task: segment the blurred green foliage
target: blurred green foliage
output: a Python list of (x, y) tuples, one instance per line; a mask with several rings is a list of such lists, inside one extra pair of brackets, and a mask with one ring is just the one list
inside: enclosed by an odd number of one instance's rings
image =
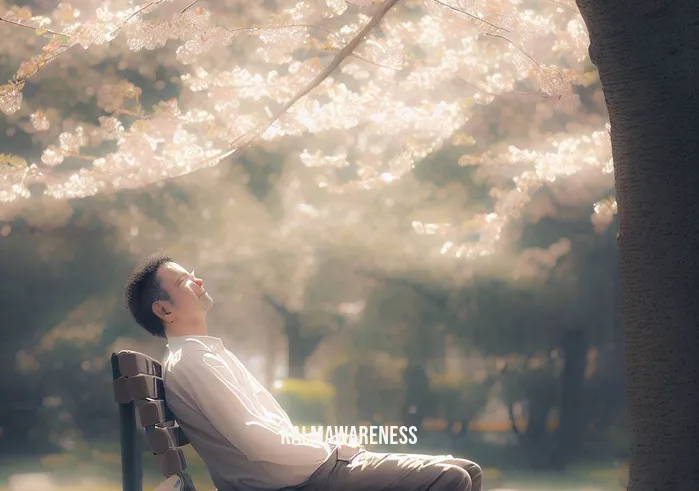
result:
[(301, 426), (317, 424), (330, 425), (335, 424), (336, 390), (332, 385), (321, 381), (313, 381), (298, 379), (287, 379), (278, 382), (272, 392), (275, 398), (288, 414), (294, 423)]

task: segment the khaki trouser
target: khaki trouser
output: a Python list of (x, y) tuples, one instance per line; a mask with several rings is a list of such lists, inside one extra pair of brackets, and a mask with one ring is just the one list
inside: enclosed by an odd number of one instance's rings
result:
[(336, 449), (330, 458), (304, 483), (292, 489), (299, 491), (481, 491), (482, 483), (482, 471), (476, 463), (463, 459), (456, 459), (449, 456), (435, 456), (412, 454), (377, 453), (362, 451), (348, 459), (340, 458)]

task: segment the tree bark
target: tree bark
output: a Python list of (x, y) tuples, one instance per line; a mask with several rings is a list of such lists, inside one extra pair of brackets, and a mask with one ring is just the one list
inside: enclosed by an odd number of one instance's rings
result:
[(610, 118), (620, 229), (619, 245), (622, 286), (630, 447), (629, 491), (653, 491), (658, 490), (695, 491), (699, 488), (699, 242), (699, 4), (696, 0), (576, 0), (590, 33), (590, 57), (598, 69)]

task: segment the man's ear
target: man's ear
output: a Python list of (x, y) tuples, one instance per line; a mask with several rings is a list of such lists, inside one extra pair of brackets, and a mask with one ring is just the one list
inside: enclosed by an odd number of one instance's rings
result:
[(171, 313), (170, 305), (164, 301), (160, 300), (152, 303), (152, 310), (155, 315), (164, 321), (168, 321), (169, 317), (170, 317)]

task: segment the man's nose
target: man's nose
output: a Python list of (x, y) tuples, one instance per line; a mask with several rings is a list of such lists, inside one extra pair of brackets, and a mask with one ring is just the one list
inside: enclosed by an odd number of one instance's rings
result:
[(200, 278), (196, 278), (195, 276), (194, 281), (198, 286), (202, 287), (203, 285), (203, 280)]

